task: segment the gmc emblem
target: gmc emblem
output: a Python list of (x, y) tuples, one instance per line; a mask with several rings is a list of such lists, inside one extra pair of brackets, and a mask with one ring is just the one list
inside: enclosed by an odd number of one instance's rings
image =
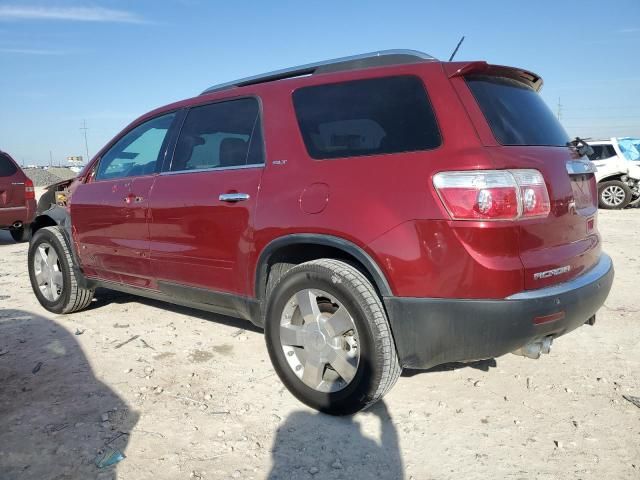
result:
[(541, 272), (535, 273), (533, 276), (535, 280), (545, 279), (550, 277), (557, 276), (570, 271), (572, 266), (567, 265), (558, 268)]

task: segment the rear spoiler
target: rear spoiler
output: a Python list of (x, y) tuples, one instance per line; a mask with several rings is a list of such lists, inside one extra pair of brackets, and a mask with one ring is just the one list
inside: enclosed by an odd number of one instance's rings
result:
[(513, 79), (525, 83), (537, 92), (541, 90), (543, 83), (542, 77), (532, 72), (522, 69), (511, 67), (496, 65), (491, 65), (484, 61), (474, 61), (472, 62), (453, 62), (443, 63), (444, 70), (449, 78), (474, 74), (480, 74), (494, 76), (499, 76)]

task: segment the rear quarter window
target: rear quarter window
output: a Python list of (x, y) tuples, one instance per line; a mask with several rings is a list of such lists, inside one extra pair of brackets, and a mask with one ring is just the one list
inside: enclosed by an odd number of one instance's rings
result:
[(421, 80), (413, 76), (397, 76), (353, 81), (300, 88), (293, 93), (293, 101), (301, 133), (310, 156), (315, 159), (325, 159), (426, 150), (437, 148), (441, 143), (441, 138), (431, 104)]
[(0, 177), (5, 177), (14, 175), (17, 171), (17, 168), (13, 161), (10, 160), (8, 156), (0, 153)]
[(536, 91), (525, 83), (509, 78), (493, 76), (474, 75), (466, 77), (466, 81), (486, 119), (497, 141), (503, 145), (561, 146), (565, 146), (570, 139), (563, 127)]

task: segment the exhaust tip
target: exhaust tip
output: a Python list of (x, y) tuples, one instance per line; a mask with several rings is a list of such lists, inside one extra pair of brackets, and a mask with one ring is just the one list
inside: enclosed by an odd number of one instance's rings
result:
[(513, 354), (533, 359), (538, 359), (543, 354), (550, 354), (551, 346), (554, 338), (550, 336), (543, 339), (531, 342), (512, 352)]
[(17, 221), (13, 223), (12, 228), (17, 229), (19, 229), (23, 227), (23, 223), (21, 221)]

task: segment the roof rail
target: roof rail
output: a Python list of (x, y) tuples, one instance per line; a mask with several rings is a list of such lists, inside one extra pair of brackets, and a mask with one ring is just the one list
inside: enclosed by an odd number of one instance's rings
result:
[(212, 86), (201, 93), (205, 94), (232, 88), (307, 75), (352, 70), (401, 64), (407, 64), (436, 61), (434, 57), (420, 51), (405, 49), (395, 49), (391, 50), (385, 50), (328, 60), (288, 68), (248, 77)]

